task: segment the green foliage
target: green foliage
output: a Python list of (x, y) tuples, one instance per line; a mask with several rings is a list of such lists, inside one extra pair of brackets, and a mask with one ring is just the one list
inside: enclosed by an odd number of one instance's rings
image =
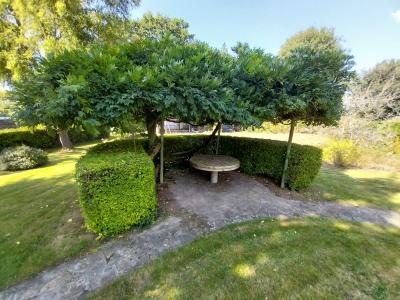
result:
[(208, 123), (212, 121), (219, 120), (230, 122), (241, 122), (250, 118), (246, 110), (242, 109), (231, 88), (233, 61), (231, 57), (209, 47), (203, 43), (177, 44), (174, 40), (164, 39), (160, 41), (144, 40), (133, 44), (121, 45), (115, 48), (105, 49), (91, 54), (94, 58), (92, 63), (103, 66), (93, 74), (88, 74), (91, 78), (89, 84), (91, 105), (97, 110), (93, 111), (101, 122), (107, 122), (120, 123), (133, 116), (140, 120), (145, 120), (147, 124), (156, 121), (161, 118), (174, 118), (199, 124)]
[(104, 236), (115, 235), (135, 225), (144, 225), (153, 221), (155, 217), (157, 204), (156, 199), (154, 166), (152, 161), (140, 146), (135, 152), (132, 147), (125, 147), (131, 142), (111, 142), (94, 147), (77, 163), (76, 174), (80, 195), (80, 202), (86, 222), (88, 228)]
[(16, 118), (28, 125), (33, 125), (41, 122), (56, 129), (68, 128), (73, 125), (81, 125), (89, 129), (101, 124), (109, 126), (125, 127), (133, 120), (146, 123), (148, 132), (154, 133), (156, 123), (161, 119), (177, 119), (198, 124), (205, 124), (220, 120), (229, 123), (252, 123), (252, 117), (235, 93), (232, 84), (233, 79), (234, 59), (230, 56), (199, 42), (183, 43), (171, 37), (159, 40), (142, 39), (132, 43), (106, 47), (95, 46), (88, 51), (71, 51), (42, 60), (36, 71), (26, 76), (26, 79), (15, 84), (14, 100), (16, 104)]
[(179, 41), (183, 42), (187, 42), (192, 41), (194, 36), (190, 34), (188, 30), (189, 24), (183, 20), (178, 18), (171, 18), (160, 15), (161, 14), (154, 15), (149, 12), (142, 16), (139, 20), (132, 21), (130, 34), (132, 39), (150, 39), (159, 40), (168, 36), (172, 36)]
[(47, 153), (43, 150), (23, 145), (11, 148), (7, 148), (3, 150), (0, 154), (0, 168), (5, 170), (14, 171), (19, 170), (23, 170), (35, 168), (44, 165), (48, 160)]
[[(33, 147), (46, 149), (59, 147), (60, 143), (58, 139), (55, 134), (44, 129), (31, 129), (24, 127), (20, 127), (22, 128), (0, 130), (0, 150), (4, 148), (22, 145), (25, 145)], [(74, 143), (78, 143), (96, 140), (96, 138), (86, 132), (82, 131), (78, 129), (74, 129), (70, 131), (71, 138)]]
[(120, 0), (114, 1), (103, 0), (95, 1), (68, 1), (64, 0), (54, 1), (37, 1), (33, 0), (21, 1), (4, 0), (0, 4), (0, 80), (20, 79), (29, 70), (36, 65), (39, 58), (52, 52), (59, 53), (66, 49), (72, 49), (86, 46), (101, 36), (103, 31), (110, 30), (110, 27), (117, 31), (114, 25), (125, 20), (132, 7), (138, 4), (138, 0), (124, 1)]
[(352, 57), (339, 48), (331, 48), (313, 47), (309, 43), (299, 45), (291, 51), (289, 56), (284, 58), (274, 57), (265, 53), (260, 49), (251, 49), (246, 45), (240, 44), (233, 50), (238, 54), (237, 62), (238, 66), (235, 76), (235, 83), (242, 98), (249, 99), (251, 111), (263, 121), (267, 120), (276, 123), (288, 121), (302, 121), (307, 125), (311, 124), (316, 125), (322, 124), (327, 125), (335, 124), (339, 119), (342, 113), (342, 98), (346, 90), (348, 81), (354, 76), (351, 70), (353, 64)]
[(280, 57), (287, 57), (291, 55), (297, 48), (306, 47), (311, 48), (317, 50), (341, 50), (342, 48), (340, 41), (340, 39), (335, 36), (333, 29), (323, 27), (319, 29), (311, 27), (306, 30), (298, 32), (287, 40), (281, 47), (279, 54)]
[(49, 56), (48, 58), (41, 60), (40, 65), (35, 71), (26, 73), (24, 79), (14, 83), (14, 88), (10, 95), (15, 107), (14, 110), (14, 118), (22, 125), (32, 126), (43, 124), (55, 130), (67, 129), (74, 125), (87, 125), (88, 128), (94, 122), (87, 117), (88, 112), (90, 108), (81, 93), (82, 89), (85, 87), (85, 83), (81, 76), (86, 67), (85, 62), (85, 51), (71, 51), (59, 56)]
[(337, 139), (332, 141), (324, 148), (323, 153), (324, 160), (329, 162), (338, 167), (348, 167), (355, 166), (359, 157), (360, 153), (357, 146), (350, 140), (344, 140), (346, 139), (338, 140)]
[[(246, 174), (253, 175), (261, 175), (272, 179), (276, 182), (280, 182), (282, 174), (283, 167), (287, 146), (286, 142), (261, 139), (221, 136), (220, 143), (219, 154), (224, 154), (233, 156), (240, 160), (241, 168)], [(309, 187), (320, 169), (322, 161), (322, 154), (320, 149), (315, 147), (303, 145), (293, 144), (289, 162), (289, 166), (287, 176), (287, 185), (290, 189), (299, 190)], [(188, 151), (202, 144), (206, 136), (165, 136), (165, 148), (168, 160), (168, 154), (179, 152)], [(204, 152), (215, 153), (215, 144), (212, 144), (209, 148), (204, 150)]]
[(11, 112), (10, 110), (11, 106), (11, 103), (9, 99), (8, 100), (7, 92), (4, 90), (0, 90), (0, 117), (3, 116), (10, 116)]

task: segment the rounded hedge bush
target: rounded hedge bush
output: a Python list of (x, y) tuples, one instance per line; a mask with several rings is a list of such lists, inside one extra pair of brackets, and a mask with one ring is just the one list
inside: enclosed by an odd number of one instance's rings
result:
[(149, 224), (155, 219), (157, 206), (155, 184), (154, 163), (139, 144), (135, 150), (132, 142), (116, 141), (95, 146), (83, 157), (77, 162), (76, 173), (80, 196), (80, 202), (87, 227), (91, 230), (104, 236), (111, 236), (124, 231), (135, 225), (139, 226)]
[(2, 151), (0, 155), (0, 163), (3, 170), (15, 171), (16, 170), (23, 170), (30, 169), (41, 166), (47, 163), (48, 159), (47, 153), (43, 150), (23, 145), (21, 146), (7, 148)]

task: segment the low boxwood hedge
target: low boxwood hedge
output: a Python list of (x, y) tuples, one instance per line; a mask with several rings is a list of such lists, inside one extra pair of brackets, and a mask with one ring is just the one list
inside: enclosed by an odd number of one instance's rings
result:
[[(281, 178), (287, 146), (287, 142), (271, 140), (237, 137), (221, 136), (220, 143), (219, 154), (224, 154), (233, 156), (239, 159), (241, 163), (241, 170), (247, 174), (252, 175), (260, 175), (268, 177), (279, 183)], [(318, 173), (322, 163), (322, 150), (312, 146), (293, 144), (288, 168), (287, 185), (291, 190), (299, 190), (304, 189), (310, 186), (313, 180)], [(172, 153), (188, 151), (202, 144), (207, 136), (195, 136), (185, 135), (183, 136), (166, 136), (165, 149), (168, 157)], [(202, 152), (209, 153), (215, 153), (215, 141), (207, 149), (203, 149)]]
[(80, 195), (80, 201), (87, 227), (97, 233), (107, 236), (119, 233), (135, 225), (144, 225), (154, 221), (157, 206), (154, 173), (154, 165), (152, 161), (140, 145), (134, 150), (132, 141), (118, 141), (98, 145), (93, 148), (77, 162), (76, 174)]
[[(31, 130), (25, 127), (10, 129), (4, 129), (0, 130), (0, 151), (5, 148), (18, 146), (22, 145), (26, 145), (32, 147), (46, 149), (52, 148), (56, 148), (61, 146), (56, 133), (51, 134), (47, 130), (43, 129), (39, 129)], [(73, 143), (79, 143), (84, 142), (93, 141), (101, 137), (94, 137), (90, 135), (86, 132), (81, 130), (73, 129), (68, 132)]]

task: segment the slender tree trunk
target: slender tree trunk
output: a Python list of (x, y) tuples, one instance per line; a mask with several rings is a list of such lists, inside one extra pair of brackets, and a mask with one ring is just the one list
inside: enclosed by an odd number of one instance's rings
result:
[(160, 125), (160, 137), (161, 141), (160, 158), (160, 183), (163, 184), (164, 182), (164, 120), (161, 120)]
[(72, 142), (71, 141), (68, 133), (68, 129), (63, 129), (58, 131), (59, 140), (61, 144), (63, 150), (70, 150), (73, 146)]
[(220, 138), (222, 126), (222, 123), (218, 123), (220, 124), (219, 126), (217, 140), (216, 151), (216, 155), (218, 155), (219, 151), (220, 142)]
[(288, 142), (286, 155), (284, 164), (281, 182), (281, 188), (285, 188), (285, 181), (286, 179), (288, 166), (291, 148), (292, 147), (292, 143), (294, 131), (296, 124), (296, 120), (293, 120), (292, 118), (290, 125), (290, 129)]
[(157, 124), (158, 120), (158, 116), (157, 116), (153, 114), (148, 114), (145, 119), (146, 127), (148, 134), (149, 145), (149, 149), (151, 149), (153, 148), (157, 137), (156, 132)]

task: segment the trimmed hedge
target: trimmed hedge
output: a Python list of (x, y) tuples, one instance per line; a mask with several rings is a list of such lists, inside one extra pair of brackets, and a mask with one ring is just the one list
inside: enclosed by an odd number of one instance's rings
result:
[[(0, 151), (5, 148), (23, 145), (26, 145), (32, 147), (46, 149), (53, 148), (61, 147), (57, 134), (50, 134), (47, 130), (43, 129), (39, 129), (31, 130), (25, 127), (13, 129), (6, 129), (0, 130)], [(90, 135), (86, 132), (81, 130), (73, 129), (68, 132), (73, 143), (78, 143), (92, 141), (99, 139)]]
[(115, 235), (135, 225), (144, 225), (150, 223), (155, 219), (157, 206), (155, 186), (154, 165), (150, 158), (139, 144), (136, 151), (133, 150), (133, 141), (117, 141), (98, 145), (94, 147), (83, 157), (78, 162), (76, 168), (76, 174), (80, 195), (80, 202), (86, 222), (87, 227), (91, 230), (104, 236)]
[[(241, 161), (241, 170), (245, 173), (251, 175), (260, 175), (268, 177), (278, 183), (280, 182), (287, 148), (287, 142), (271, 140), (236, 137), (221, 136), (219, 154), (232, 155)], [(309, 187), (318, 173), (322, 163), (322, 150), (313, 146), (293, 144), (289, 162), (287, 180), (286, 185), (293, 190), (300, 190)], [(165, 147), (167, 154), (167, 159), (169, 153), (188, 151), (203, 143), (205, 136), (188, 136), (166, 136), (165, 143)], [(204, 153), (214, 153), (215, 143), (212, 143), (208, 148), (203, 150)]]
[(47, 131), (43, 129), (32, 131), (26, 128), (17, 128), (15, 129), (8, 129), (0, 130), (0, 150), (5, 148), (23, 145), (26, 145), (31, 147), (47, 149), (57, 147), (59, 144), (57, 137), (49, 135)]

